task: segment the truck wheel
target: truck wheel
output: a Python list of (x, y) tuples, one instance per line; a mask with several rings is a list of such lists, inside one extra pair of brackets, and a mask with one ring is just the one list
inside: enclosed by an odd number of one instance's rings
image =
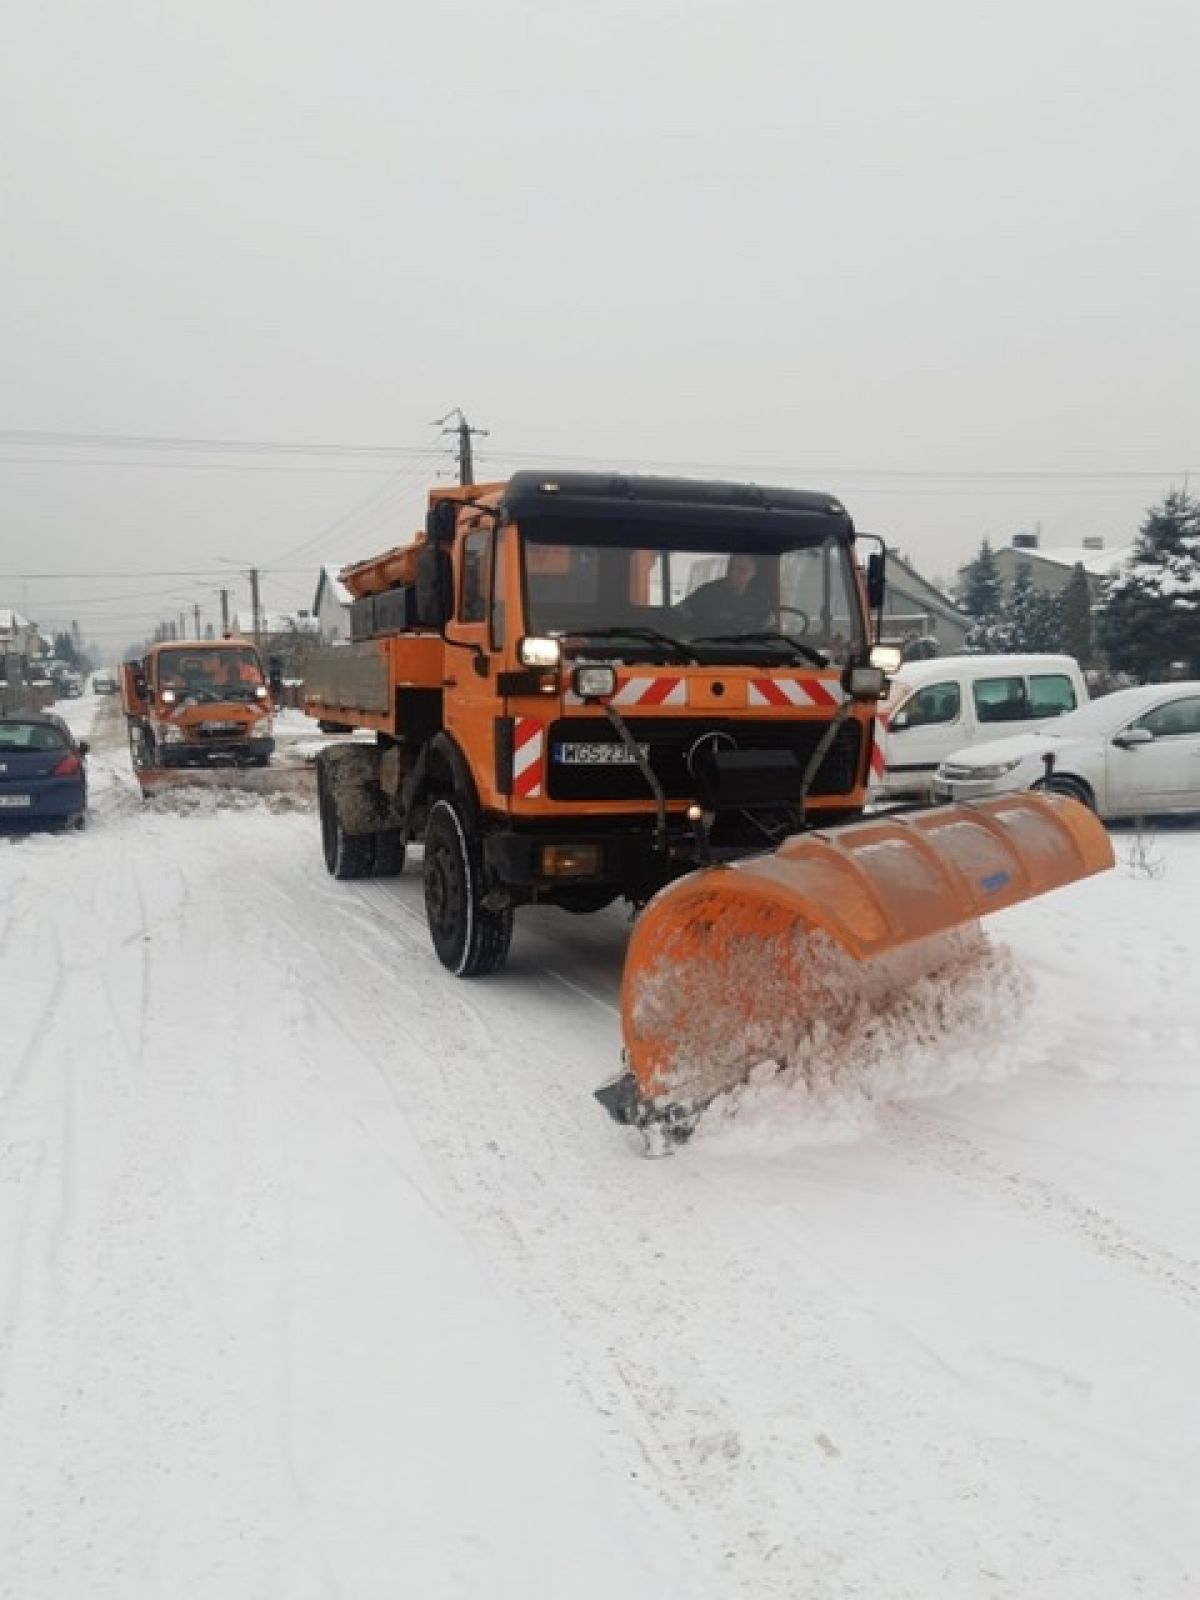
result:
[(379, 832), (373, 836), (375, 846), (372, 875), (378, 878), (398, 876), (403, 872), (405, 860), (405, 835), (402, 829), (387, 829)]
[(318, 804), (325, 864), (330, 875), (339, 880), (361, 879), (370, 875), (374, 866), (376, 834), (348, 834), (338, 816), (336, 801), (331, 791), (323, 764), (318, 763)]
[(424, 856), (424, 890), (427, 919), (434, 948), (441, 963), (457, 976), (479, 976), (494, 972), (504, 964), (511, 943), (513, 919), (512, 909), (490, 910), (483, 905), (479, 850), (469, 839), (458, 807), (448, 799), (436, 799), (429, 811), (425, 831)]

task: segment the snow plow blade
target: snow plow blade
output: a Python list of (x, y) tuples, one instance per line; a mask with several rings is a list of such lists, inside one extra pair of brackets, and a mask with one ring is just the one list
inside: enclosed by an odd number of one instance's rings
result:
[(217, 801), (222, 792), (256, 795), (316, 796), (315, 765), (302, 766), (239, 767), (231, 766), (136, 768), (135, 773), (143, 795), (147, 799), (188, 790), (211, 793)]
[(982, 940), (978, 918), (1112, 867), (1112, 846), (1101, 822), (1081, 804), (1063, 796), (1021, 793), (891, 818), (865, 820), (830, 832), (795, 835), (772, 854), (694, 872), (653, 897), (634, 927), (623, 976), (622, 1021), (627, 1071), (596, 1094), (618, 1122), (688, 1126), (688, 1119), (767, 1063), (783, 1066), (816, 1024), (833, 1031), (864, 1003), (875, 1005), (960, 957)]

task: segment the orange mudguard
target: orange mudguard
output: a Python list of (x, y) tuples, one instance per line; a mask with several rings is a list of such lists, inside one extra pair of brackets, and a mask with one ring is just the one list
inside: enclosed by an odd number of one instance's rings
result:
[(852, 1011), (940, 968), (980, 939), (979, 917), (1112, 867), (1115, 858), (1105, 828), (1087, 808), (1063, 795), (1026, 793), (859, 822), (837, 830), (796, 835), (771, 854), (695, 872), (662, 890), (643, 910), (631, 938), (623, 980), (622, 1021), (628, 1073), (599, 1094), (617, 1120), (643, 1122), (663, 1115), (690, 1114), (741, 1082), (761, 1062), (783, 1063), (816, 1021), (832, 1029)]

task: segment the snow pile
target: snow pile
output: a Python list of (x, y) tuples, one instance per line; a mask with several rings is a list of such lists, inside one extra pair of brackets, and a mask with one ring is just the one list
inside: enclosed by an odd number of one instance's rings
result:
[(766, 1061), (747, 1084), (717, 1099), (702, 1118), (696, 1135), (738, 1149), (852, 1142), (875, 1129), (881, 1106), (944, 1095), (969, 1084), (998, 1082), (1045, 1053), (1039, 1039), (1022, 1029), (1020, 1047), (1013, 1049), (1014, 1020), (1028, 1013), (1035, 990), (1030, 976), (1007, 947), (985, 943), (977, 952), (932, 975), (921, 977), (880, 1003), (867, 998), (833, 1025), (816, 1016), (799, 1029), (783, 1069)]
[(163, 785), (152, 792), (146, 803), (154, 810), (185, 817), (213, 816), (223, 812), (265, 811), (275, 815), (295, 812), (312, 812), (316, 806), (315, 788), (310, 785), (274, 790), (268, 788), (243, 790), (230, 784), (212, 783), (189, 783), (184, 779), (177, 785)]

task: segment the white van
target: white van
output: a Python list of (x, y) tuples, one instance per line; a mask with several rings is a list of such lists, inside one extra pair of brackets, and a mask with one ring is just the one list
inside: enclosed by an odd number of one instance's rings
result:
[(872, 798), (881, 801), (930, 800), (933, 773), (943, 760), (956, 751), (988, 740), (1039, 729), (1055, 718), (1088, 703), (1089, 696), (1078, 661), (1066, 655), (967, 655), (905, 663), (894, 676), (889, 700), (882, 705), (872, 766)]

